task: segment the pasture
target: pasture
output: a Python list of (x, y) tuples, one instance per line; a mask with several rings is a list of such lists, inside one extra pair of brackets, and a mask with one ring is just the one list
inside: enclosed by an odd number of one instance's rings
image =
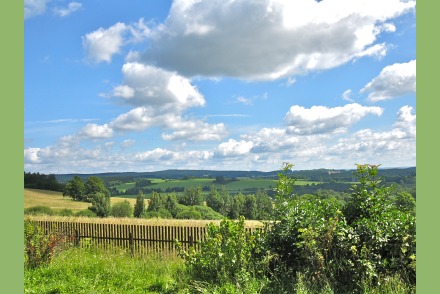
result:
[[(30, 189), (24, 188), (24, 209), (36, 206), (46, 206), (54, 210), (70, 209), (74, 212), (86, 209), (91, 205), (90, 203), (75, 201), (68, 197), (64, 197), (61, 192), (57, 192), (45, 190), (34, 189)], [(131, 198), (111, 197), (111, 204), (117, 203), (126, 200), (128, 200), (133, 207), (137, 199)]]

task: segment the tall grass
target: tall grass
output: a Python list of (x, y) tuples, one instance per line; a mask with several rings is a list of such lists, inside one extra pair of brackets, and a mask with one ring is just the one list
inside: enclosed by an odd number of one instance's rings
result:
[(132, 258), (127, 252), (120, 250), (107, 251), (93, 248), (73, 248), (60, 252), (49, 265), (35, 269), (25, 268), (24, 277), (24, 283), (25, 293), (179, 293), (179, 273), (184, 266), (182, 260), (169, 256), (158, 256), (152, 255), (141, 258)]

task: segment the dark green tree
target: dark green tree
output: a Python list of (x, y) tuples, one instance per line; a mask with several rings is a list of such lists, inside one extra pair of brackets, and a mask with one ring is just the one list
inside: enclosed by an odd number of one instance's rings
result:
[(89, 209), (94, 212), (95, 212), (97, 216), (101, 217), (105, 217), (109, 216), (111, 209), (110, 198), (111, 197), (101, 192), (97, 192), (90, 195), (90, 200), (92, 204), (92, 205)]
[(184, 192), (184, 195), (180, 198), (179, 202), (182, 204), (189, 206), (202, 205), (204, 200), (204, 198), (202, 193), (202, 189), (199, 185), (199, 187), (191, 188), (186, 188)]
[(85, 201), (90, 202), (93, 195), (97, 193), (101, 193), (105, 195), (106, 197), (110, 197), (110, 193), (106, 187), (102, 179), (96, 176), (92, 176), (90, 177), (89, 177), (85, 184)]
[(152, 192), (148, 207), (148, 211), (158, 211), (162, 208), (166, 208), (164, 206), (164, 200), (161, 194), (160, 194), (156, 192)]
[(136, 202), (134, 208), (134, 217), (139, 218), (140, 218), (143, 216), (145, 209), (145, 198), (143, 193), (142, 190), (140, 190), (136, 199)]
[(84, 200), (85, 191), (85, 187), (84, 183), (80, 177), (76, 176), (74, 176), (74, 178), (66, 183), (65, 188), (63, 192), (63, 196), (67, 196), (72, 198), (73, 200), (80, 201)]

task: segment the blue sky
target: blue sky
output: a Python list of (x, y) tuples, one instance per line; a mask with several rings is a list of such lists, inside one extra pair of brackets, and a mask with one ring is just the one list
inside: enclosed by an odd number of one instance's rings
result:
[(296, 169), (332, 168), (339, 169), (354, 168), (356, 163), (380, 164), (384, 167), (416, 166), (416, 46), (415, 1), (344, 0), (304, 1), (216, 1), (93, 1), (25, 0), (25, 62), (24, 153), (25, 171), (45, 173), (84, 173), (144, 171), (171, 169), (276, 170), (286, 161), (294, 164)]

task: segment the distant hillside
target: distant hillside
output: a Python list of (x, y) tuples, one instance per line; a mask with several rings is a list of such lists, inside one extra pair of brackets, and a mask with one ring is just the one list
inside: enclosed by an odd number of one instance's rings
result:
[[(133, 172), (86, 174), (61, 174), (55, 175), (57, 179), (60, 183), (64, 183), (76, 176), (86, 179), (91, 176), (97, 176), (108, 181), (115, 179), (118, 180), (130, 181), (130, 179), (141, 178), (147, 178), (182, 179), (186, 177), (205, 178), (213, 178), (220, 176), (227, 178), (272, 178), (276, 179), (279, 171), (262, 172), (260, 171), (227, 171), (205, 170), (183, 170), (172, 169), (168, 170), (149, 172)], [(295, 178), (313, 181), (334, 182), (342, 181), (347, 182), (354, 181), (355, 177), (353, 176), (354, 170), (316, 169), (314, 170), (304, 170), (292, 171), (291, 174)], [(416, 167), (410, 167), (408, 168), (379, 168), (379, 175), (388, 178), (396, 178), (396, 180), (402, 177), (416, 177)]]

